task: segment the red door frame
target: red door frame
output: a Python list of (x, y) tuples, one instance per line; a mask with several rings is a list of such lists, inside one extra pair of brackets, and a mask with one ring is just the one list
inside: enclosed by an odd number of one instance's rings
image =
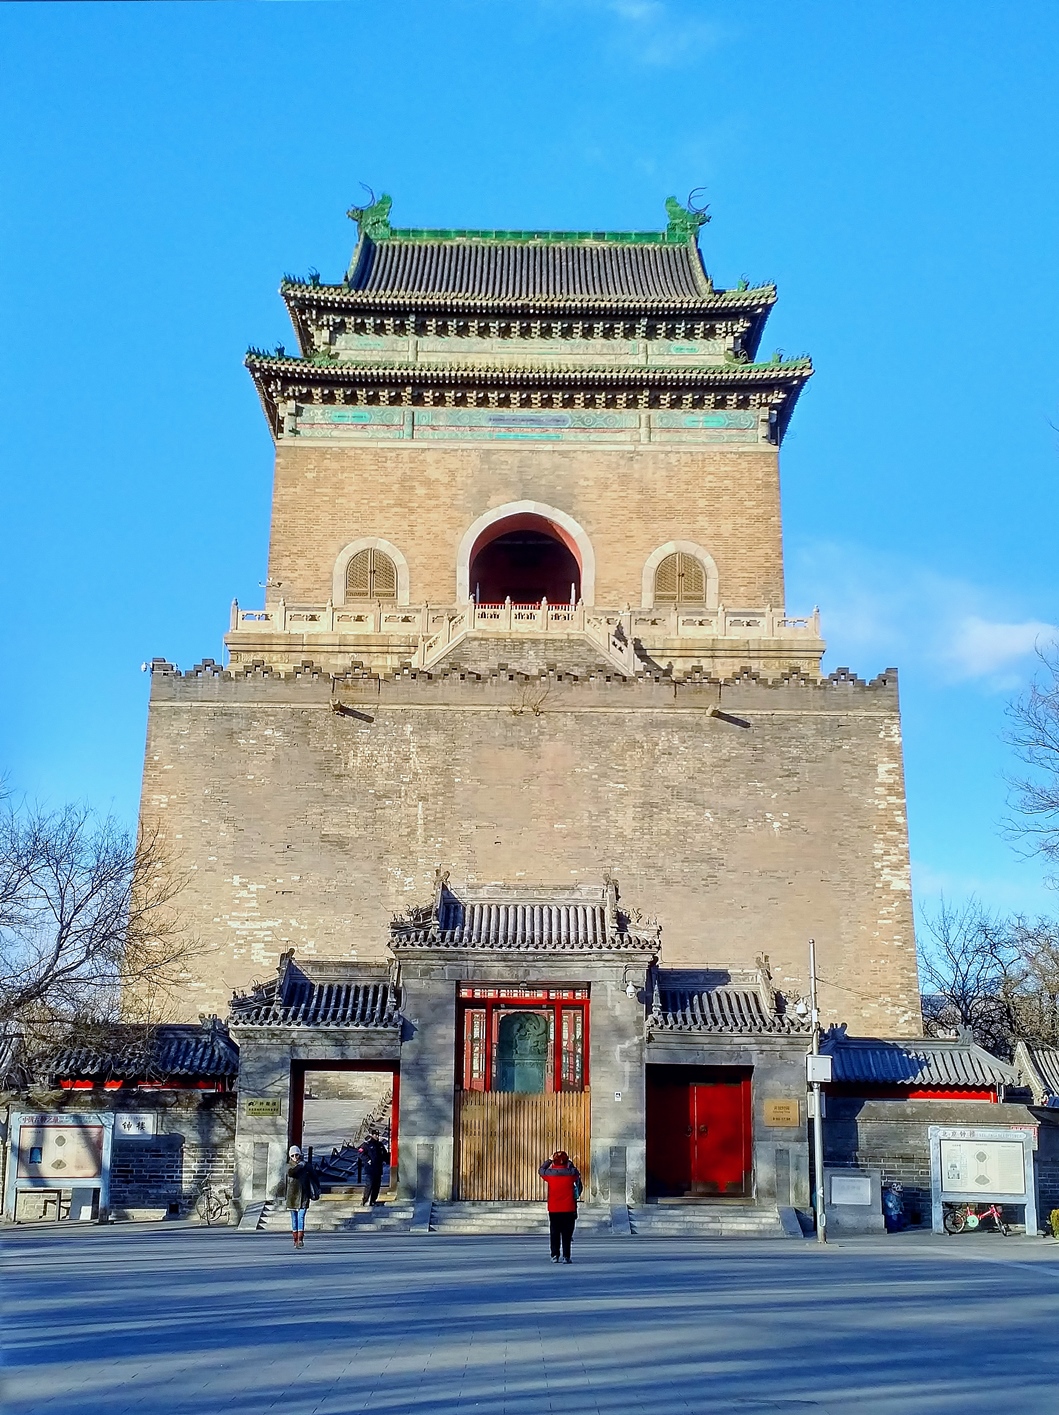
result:
[[(660, 1194), (708, 1196), (706, 1185), (726, 1179), (727, 1171), (722, 1161), (709, 1179), (704, 1168), (706, 1155), (700, 1151), (700, 1129), (704, 1138), (712, 1124), (724, 1139), (720, 1140), (730, 1164), (735, 1159), (740, 1167), (740, 1196), (749, 1197), (753, 1187), (752, 1073), (749, 1068), (648, 1065), (646, 1080), (647, 1113), (646, 1117), (647, 1165), (649, 1180)], [(738, 1153), (733, 1155), (732, 1119), (737, 1113), (739, 1122)], [(737, 1176), (733, 1168), (724, 1188), (717, 1191), (718, 1198), (730, 1193)], [(710, 1100), (721, 1101), (720, 1091), (736, 1103), (711, 1107)], [(730, 1095), (738, 1088), (738, 1100)]]
[(304, 1125), (304, 1083), (306, 1073), (311, 1071), (362, 1072), (390, 1072), (393, 1077), (391, 1135), (391, 1174), (395, 1179), (398, 1174), (398, 1154), (400, 1079), (399, 1063), (378, 1062), (292, 1061), (291, 1068), (288, 1144), (301, 1145)]
[(572, 1089), (563, 1086), (562, 1015), (564, 1010), (579, 1010), (582, 1015), (582, 1086), (573, 1089), (586, 1090), (589, 1086), (590, 1020), (589, 991), (587, 985), (497, 986), (462, 983), (457, 988), (456, 1067), (457, 1088), (467, 1090), (469, 1041), (466, 1022), (469, 1012), (484, 1012), (485, 1069), (481, 1084), (469, 1088), (491, 1091), (494, 1085), (495, 1056), (500, 1018), (510, 1011), (538, 1011), (552, 1016), (553, 1044), (551, 1090)]

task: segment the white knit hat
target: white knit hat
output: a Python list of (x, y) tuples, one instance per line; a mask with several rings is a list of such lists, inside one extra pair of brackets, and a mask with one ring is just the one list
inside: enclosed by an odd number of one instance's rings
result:
[(296, 1145), (291, 1145), (288, 1154), (289, 1158), (300, 1158), (302, 1154), (300, 1147)]

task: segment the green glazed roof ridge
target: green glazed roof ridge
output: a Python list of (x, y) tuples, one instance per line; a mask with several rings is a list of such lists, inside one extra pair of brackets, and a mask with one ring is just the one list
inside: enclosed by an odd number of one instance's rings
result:
[(402, 241), (413, 243), (474, 241), (494, 243), (595, 244), (670, 245), (697, 244), (698, 229), (711, 219), (707, 212), (683, 205), (673, 196), (666, 198), (667, 226), (664, 231), (525, 231), (448, 228), (393, 228), (390, 223), (391, 197), (384, 193), (367, 206), (350, 208), (346, 215), (357, 223), (360, 240), (369, 239), (375, 242)]
[(568, 244), (624, 244), (628, 245), (665, 244), (682, 244), (688, 238), (683, 235), (676, 237), (665, 231), (593, 231), (471, 229), (391, 228), (385, 237), (371, 239), (410, 243), (453, 242)]

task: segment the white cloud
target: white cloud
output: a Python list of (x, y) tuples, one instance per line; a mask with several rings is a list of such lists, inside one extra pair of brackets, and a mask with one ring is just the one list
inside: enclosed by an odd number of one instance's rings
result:
[(605, 0), (605, 8), (618, 19), (625, 31), (620, 36), (623, 45), (640, 63), (653, 67), (676, 67), (689, 63), (714, 50), (729, 37), (730, 32), (726, 26), (713, 21), (693, 18), (660, 0)]
[(1036, 651), (1038, 645), (1049, 643), (1059, 637), (1059, 627), (1037, 620), (1029, 620), (1015, 623), (991, 622), (972, 613), (957, 623), (948, 656), (949, 661), (960, 677), (971, 678), (992, 676)]
[(1059, 639), (1059, 626), (1035, 617), (1019, 618), (999, 588), (946, 576), (894, 556), (883, 555), (865, 548), (825, 542), (801, 547), (791, 556), (789, 602), (793, 612), (810, 597), (821, 607), (823, 633), (830, 646), (829, 661), (872, 673), (885, 666), (915, 664), (918, 671), (937, 682), (978, 682), (988, 690), (1010, 692), (1032, 674), (1031, 658), (1037, 647)]

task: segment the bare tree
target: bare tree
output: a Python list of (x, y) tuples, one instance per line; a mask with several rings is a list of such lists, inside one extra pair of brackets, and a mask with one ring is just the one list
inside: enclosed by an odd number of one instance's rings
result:
[(1031, 851), (1059, 864), (1059, 644), (1037, 650), (1042, 668), (1026, 692), (1010, 704), (1008, 711), (1011, 725), (1006, 738), (1024, 765), (1030, 769), (1028, 774), (1012, 780), (1012, 803), (1018, 818), (1008, 823), (1013, 834), (1024, 839)]
[(935, 913), (924, 915), (919, 938), (920, 967), (924, 1022), (929, 1034), (968, 1030), (980, 1045), (1003, 1054), (1010, 1051), (1010, 1031), (1004, 1001), (1005, 982), (1014, 956), (1002, 922), (985, 912), (979, 902), (974, 899), (955, 907), (943, 899)]
[(1020, 915), (1006, 923), (1005, 933), (1010, 953), (1002, 994), (1009, 1032), (1012, 1038), (1040, 1046), (1059, 1046), (1059, 923), (1044, 917), (1030, 922)]
[(967, 1030), (980, 1045), (1000, 1056), (1010, 1057), (1018, 1040), (1041, 1046), (1059, 1046), (1059, 924), (1046, 918), (1029, 920), (1019, 914), (1006, 919), (987, 914), (975, 899), (957, 908), (943, 901), (935, 913), (925, 917), (919, 939), (924, 1021), (929, 1034)]
[(91, 1043), (121, 1023), (149, 1024), (162, 1020), (194, 948), (175, 905), (183, 881), (170, 862), (158, 831), (131, 835), (110, 818), (100, 820), (86, 807), (69, 806), (53, 812), (8, 806), (0, 815), (0, 1033), (20, 1032), (32, 1054), (74, 1036)]

